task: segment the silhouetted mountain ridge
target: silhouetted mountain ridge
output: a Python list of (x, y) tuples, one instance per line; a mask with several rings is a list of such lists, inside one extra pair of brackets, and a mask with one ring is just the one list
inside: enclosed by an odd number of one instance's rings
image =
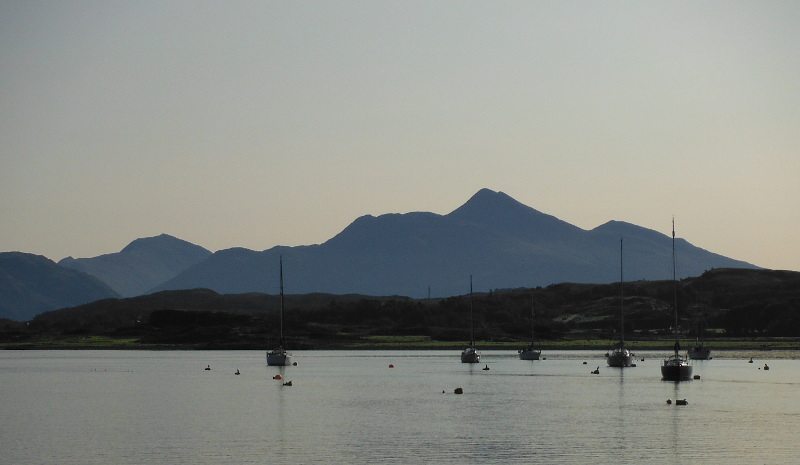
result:
[[(335, 294), (404, 295), (411, 297), (436, 296), (460, 295), (467, 291), (469, 275), (473, 275), (477, 290), (538, 286), (561, 282), (607, 283), (617, 280), (619, 273), (619, 236), (625, 236), (626, 275), (634, 279), (670, 279), (672, 274), (671, 237), (628, 223), (613, 221), (588, 231), (524, 205), (503, 193), (482, 188), (463, 205), (446, 215), (422, 212), (361, 216), (338, 234), (322, 244), (298, 247), (277, 247), (260, 252), (244, 249), (230, 249), (218, 252), (152, 290), (160, 290), (205, 287), (221, 293), (272, 292), (277, 284), (278, 258), (283, 255), (287, 289), (297, 293), (320, 292)], [(713, 268), (757, 268), (751, 264), (710, 253), (678, 238), (678, 277), (695, 276)]]
[[(614, 283), (619, 277), (619, 238), (624, 237), (625, 280), (660, 280), (672, 278), (672, 237), (625, 222), (611, 221), (588, 231), (520, 203), (504, 193), (482, 188), (460, 207), (445, 215), (427, 212), (395, 213), (362, 216), (322, 244), (291, 247), (277, 246), (261, 252), (238, 247), (213, 252), (167, 234), (135, 240), (119, 252), (91, 258), (66, 258), (59, 263), (62, 268), (85, 272), (110, 285), (113, 295), (132, 296), (165, 290), (207, 288), (223, 295), (255, 292), (276, 293), (278, 289), (278, 259), (283, 256), (287, 291), (297, 294), (311, 293), (448, 297), (465, 294), (469, 289), (469, 277), (473, 275), (475, 291), (542, 286), (564, 282), (587, 283)], [(0, 274), (0, 288), (7, 292), (0, 318), (30, 318), (35, 308), (36, 312), (67, 306), (36, 284), (39, 276), (25, 275), (32, 281)], [(676, 239), (678, 277), (697, 276), (713, 268), (758, 268), (751, 264), (721, 256), (694, 246), (682, 239)], [(97, 295), (108, 297), (108, 290)]]

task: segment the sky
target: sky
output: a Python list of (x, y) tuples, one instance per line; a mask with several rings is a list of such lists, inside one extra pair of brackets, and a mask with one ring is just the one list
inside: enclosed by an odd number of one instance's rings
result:
[(502, 191), (526, 205), (588, 230), (615, 219), (669, 234), (674, 216), (677, 236), (707, 250), (767, 268), (800, 271), (800, 1), (748, 1), (404, 1), (400, 2), (310, 1), (0, 1), (0, 250), (41, 254), (55, 261), (118, 252), (132, 240), (166, 233), (214, 251), (237, 246), (262, 251), (277, 245), (319, 245), (361, 216), (424, 211), (445, 214), (459, 207), (481, 188)]

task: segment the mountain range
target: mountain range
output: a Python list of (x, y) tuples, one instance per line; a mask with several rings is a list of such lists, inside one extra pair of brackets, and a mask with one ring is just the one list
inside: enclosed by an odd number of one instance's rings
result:
[[(203, 261), (185, 270), (152, 290), (170, 290), (203, 287), (225, 294), (255, 291), (276, 293), (278, 289), (278, 262), (282, 255), (287, 293), (322, 292), (336, 294), (399, 295), (418, 298), (428, 296), (443, 297), (468, 293), (471, 275), (477, 290), (542, 286), (562, 282), (605, 283), (619, 281), (620, 238), (624, 238), (624, 264), (626, 280), (659, 280), (672, 278), (672, 242), (669, 236), (625, 222), (613, 221), (588, 231), (526, 206), (503, 193), (482, 189), (463, 205), (446, 215), (422, 212), (360, 217), (336, 236), (321, 244), (297, 247), (276, 247), (260, 252), (239, 248), (218, 251)], [(757, 268), (751, 264), (722, 256), (694, 246), (682, 239), (676, 239), (678, 277), (696, 276), (711, 268)]]
[[(423, 212), (360, 217), (338, 234), (322, 244), (291, 247), (278, 246), (262, 251), (234, 248), (211, 252), (188, 242), (166, 235), (136, 240), (118, 253), (83, 259), (67, 258), (53, 265), (108, 284), (110, 295), (132, 296), (167, 290), (206, 288), (221, 294), (256, 292), (275, 294), (279, 291), (279, 261), (282, 256), (286, 292), (296, 294), (315, 293), (372, 295), (376, 296), (443, 297), (466, 294), (470, 289), (471, 276), (476, 290), (544, 286), (558, 282), (607, 283), (619, 281), (620, 239), (624, 241), (625, 280), (660, 280), (672, 278), (672, 239), (664, 234), (621, 221), (611, 221), (591, 230), (585, 230), (527, 206), (500, 192), (482, 188), (462, 206), (445, 215)], [(751, 264), (719, 255), (697, 247), (682, 239), (675, 239), (678, 278), (698, 275), (713, 268), (758, 268)], [(33, 316), (31, 308), (38, 308), (37, 313), (77, 304), (39, 298), (32, 287), (8, 286), (9, 269), (4, 271), (0, 261), (0, 296), (5, 303), (5, 292), (11, 292), (16, 302), (25, 302), (25, 292), (30, 292), (25, 313), (0, 308), (0, 317), (19, 319)], [(34, 281), (42, 277), (28, 272), (28, 278)], [(64, 284), (49, 283), (56, 288)], [(84, 299), (94, 298), (89, 292)]]

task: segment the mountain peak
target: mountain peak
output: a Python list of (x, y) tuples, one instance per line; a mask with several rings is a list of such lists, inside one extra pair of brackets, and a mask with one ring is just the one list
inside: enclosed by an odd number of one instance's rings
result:
[(120, 252), (102, 255), (95, 258), (65, 259), (58, 263), (63, 266), (88, 273), (106, 282), (118, 293), (124, 296), (138, 295), (209, 257), (211, 252), (202, 247), (166, 234), (156, 236), (136, 239), (126, 246)]
[(187, 248), (197, 250), (199, 249), (206, 250), (201, 247), (190, 243), (186, 241), (167, 234), (159, 234), (161, 235), (151, 237), (139, 238), (134, 240), (121, 250), (121, 253), (128, 253), (139, 250), (150, 250), (154, 249), (159, 250), (167, 249), (176, 247), (181, 248)]
[(496, 192), (487, 188), (482, 188), (475, 194), (464, 204), (446, 216), (457, 217), (484, 217), (488, 215), (493, 215), (500, 211), (505, 212), (519, 213), (523, 211), (529, 213), (533, 212), (540, 213), (534, 209), (527, 206), (519, 202), (508, 195), (500, 191)]
[(540, 239), (574, 237), (575, 234), (580, 234), (584, 231), (551, 215), (543, 213), (516, 200), (503, 192), (496, 192), (485, 188), (480, 190), (463, 205), (446, 216), (459, 221), (478, 224), (506, 233), (513, 231), (529, 238), (536, 238)]

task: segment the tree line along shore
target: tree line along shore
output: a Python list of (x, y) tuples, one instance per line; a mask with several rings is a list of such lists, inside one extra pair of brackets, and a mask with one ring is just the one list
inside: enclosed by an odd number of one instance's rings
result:
[[(619, 283), (603, 284), (560, 283), (545, 287), (499, 290), (445, 298), (417, 299), (395, 296), (384, 297), (320, 294), (285, 296), (284, 331), (288, 347), (295, 349), (458, 349), (469, 339), (471, 313), (476, 339), (484, 350), (516, 349), (534, 339), (546, 350), (607, 349), (623, 337), (621, 317), (624, 313), (624, 339), (636, 350), (670, 350), (675, 342), (673, 302), (677, 295), (679, 320), (677, 335), (684, 346), (702, 338), (717, 350), (800, 349), (800, 273), (787, 271), (724, 269), (677, 281), (637, 281), (624, 283), (624, 294)], [(81, 306), (44, 313), (27, 322), (0, 320), (0, 348), (112, 348), (269, 349), (278, 342), (280, 297), (259, 293), (224, 295), (205, 289), (162, 292), (128, 299), (106, 299)]]

